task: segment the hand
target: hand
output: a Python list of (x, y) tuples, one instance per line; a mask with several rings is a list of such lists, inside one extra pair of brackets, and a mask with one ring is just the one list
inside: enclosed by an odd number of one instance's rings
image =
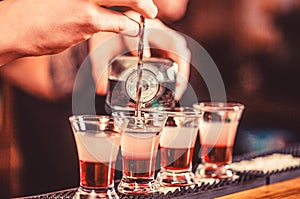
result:
[(159, 10), (158, 15), (157, 17), (161, 19), (164, 22), (170, 23), (178, 20), (184, 16), (186, 12), (189, 0), (182, 0), (178, 1), (170, 0), (153, 0), (155, 4), (158, 8)]
[[(191, 54), (187, 46), (186, 40), (177, 32), (169, 28), (157, 19), (150, 19), (145, 22), (146, 26), (145, 35), (145, 46), (144, 57), (151, 57), (150, 48), (158, 49), (162, 54), (159, 55), (160, 57), (169, 58), (176, 62), (179, 66), (177, 82), (176, 81), (175, 99), (179, 100), (182, 96), (187, 86), (190, 68), (189, 64), (191, 56)], [(137, 50), (138, 38), (132, 38), (126, 37), (122, 38), (111, 33), (99, 33), (91, 38), (91, 49), (98, 48), (91, 56), (93, 67), (93, 75), (96, 83), (98, 81), (96, 92), (101, 95), (106, 94), (107, 88), (107, 73), (105, 70), (108, 68), (110, 60), (119, 55), (123, 55), (126, 51), (130, 51), (135, 57), (137, 54)], [(140, 18), (138, 15), (134, 16), (130, 17)]]
[(89, 38), (95, 33), (101, 31), (107, 31), (119, 33), (124, 31), (131, 36), (137, 36), (137, 31), (139, 26), (137, 22), (132, 20), (123, 14), (106, 8), (108, 6), (124, 6), (129, 7), (138, 12), (147, 18), (154, 18), (157, 14), (157, 9), (151, 0), (27, 0), (17, 1), (8, 0), (0, 2), (0, 17), (5, 20), (0, 21), (1, 30), (0, 66), (16, 58), (26, 56), (51, 54), (60, 52), (80, 42)]
[[(175, 100), (179, 100), (182, 96), (186, 89), (189, 77), (191, 53), (187, 46), (185, 38), (181, 35), (175, 31), (169, 28), (165, 25), (158, 19), (154, 19), (150, 20), (146, 20), (145, 39), (145, 44), (144, 57), (150, 57), (151, 55), (150, 49), (155, 49), (156, 53), (156, 56), (161, 57), (168, 58), (176, 62), (179, 66), (177, 76), (175, 94)], [(126, 45), (132, 53), (133, 55), (137, 56), (137, 38), (131, 38), (127, 37), (125, 40)]]

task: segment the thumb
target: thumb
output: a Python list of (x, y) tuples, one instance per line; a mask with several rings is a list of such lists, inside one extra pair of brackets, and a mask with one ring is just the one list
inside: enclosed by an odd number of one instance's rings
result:
[[(139, 38), (137, 37), (124, 37), (124, 42), (129, 52), (134, 56), (138, 56), (138, 48)], [(148, 35), (147, 36), (147, 31), (145, 31), (144, 38), (144, 44), (143, 57), (149, 57), (151, 56), (150, 47), (149, 43), (147, 39)]]
[(102, 31), (119, 33), (123, 34), (127, 36), (135, 37), (138, 35), (139, 31), (139, 23), (130, 18), (123, 14), (115, 11), (109, 10), (105, 8), (98, 7), (97, 12), (95, 15), (94, 19), (92, 19), (93, 25), (97, 28), (97, 32)]

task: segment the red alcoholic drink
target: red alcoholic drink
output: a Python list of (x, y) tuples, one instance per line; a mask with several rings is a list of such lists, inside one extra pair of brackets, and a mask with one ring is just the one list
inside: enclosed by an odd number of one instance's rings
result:
[(161, 147), (161, 156), (162, 154), (161, 164), (164, 169), (174, 171), (181, 171), (190, 170), (192, 166), (192, 160), (194, 149), (195, 148), (182, 149), (178, 148), (169, 148)]
[(161, 149), (161, 165), (162, 169), (169, 170), (169, 169), (174, 171), (178, 169), (179, 171), (186, 170), (190, 170), (191, 168), (192, 159), (197, 133), (198, 128), (196, 127), (194, 128), (165, 126), (163, 129), (162, 134), (160, 141)]
[(138, 194), (147, 195), (158, 191), (158, 185), (154, 179), (156, 158), (161, 132), (167, 118), (166, 115), (147, 111), (124, 111), (122, 112), (114, 112), (112, 113), (118, 126), (122, 131), (121, 145), (123, 176), (118, 186), (118, 192), (125, 194)]
[(202, 155), (203, 159), (202, 160), (207, 163), (211, 163), (215, 164), (222, 165), (226, 164), (231, 163), (232, 159), (232, 151), (233, 147), (231, 146), (226, 146), (208, 145), (202, 145)]
[(191, 170), (192, 170), (192, 159), (194, 151), (194, 147), (197, 135), (198, 127), (196, 124), (197, 116), (193, 115), (188, 116), (183, 113), (177, 113), (181, 115), (175, 117), (169, 116), (168, 121), (166, 125), (163, 129), (162, 134), (160, 141), (161, 149), (161, 170), (159, 173), (157, 178), (160, 184), (168, 186), (188, 186), (194, 183), (194, 175)]
[(95, 189), (100, 188), (111, 186), (113, 183), (115, 164), (121, 138), (120, 134), (111, 132), (104, 132), (96, 134), (80, 132), (75, 134), (75, 138), (77, 146), (79, 156), (80, 164), (80, 185), (85, 188), (91, 188)]
[(143, 159), (137, 159), (133, 157), (129, 157), (123, 156), (123, 163), (124, 167), (122, 168), (124, 169), (123, 171), (126, 176), (133, 178), (152, 178), (153, 174), (154, 175), (155, 166), (154, 162), (155, 163), (156, 156), (152, 156), (151, 158)]
[(80, 171), (81, 169), (80, 176), (80, 184), (86, 188), (90, 188), (93, 189), (101, 187), (108, 187), (113, 185), (115, 162), (106, 163), (98, 162), (92, 162), (80, 161)]
[(137, 132), (134, 131), (130, 132), (125, 132), (122, 137), (121, 144), (122, 155), (123, 165), (123, 175), (132, 178), (138, 178), (140, 177), (153, 179), (154, 175), (155, 168), (156, 156), (158, 148), (160, 133), (156, 131), (151, 132)]
[(228, 123), (216, 122), (208, 123), (210, 122), (204, 122), (200, 124), (200, 133), (201, 149), (201, 153), (202, 161), (207, 163), (211, 163), (221, 165), (226, 165), (232, 161), (232, 151), (237, 128), (238, 124), (237, 122)]
[(197, 169), (196, 174), (200, 179), (211, 178), (221, 178), (234, 179), (236, 176), (230, 168), (230, 164), (232, 161), (232, 155), (234, 143), (235, 138), (240, 118), (244, 108), (244, 105), (237, 103), (209, 102), (205, 102), (198, 104), (194, 104), (194, 108), (199, 110), (204, 114), (200, 121), (199, 128), (201, 148), (201, 163)]
[(148, 194), (157, 191), (158, 187), (156, 185), (154, 178), (156, 158), (159, 143), (160, 133), (155, 130), (151, 132), (148, 128), (148, 130), (143, 132), (143, 130), (126, 132), (123, 133), (121, 143), (122, 158), (123, 164), (123, 174), (122, 179), (119, 185), (118, 189), (121, 193), (138, 194)]
[(121, 134), (118, 128), (114, 126), (114, 121), (112, 117), (108, 116), (86, 115), (81, 115), (77, 116), (72, 116), (69, 118), (75, 138), (79, 162), (80, 172), (80, 185), (73, 198), (119, 198), (114, 187), (114, 180), (115, 164), (121, 140)]

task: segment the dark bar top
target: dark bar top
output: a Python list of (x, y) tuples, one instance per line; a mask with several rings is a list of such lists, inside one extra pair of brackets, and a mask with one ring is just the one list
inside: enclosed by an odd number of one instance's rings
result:
[[(256, 165), (258, 163), (254, 161), (263, 162), (272, 166), (269, 170), (265, 167), (263, 171), (257, 170), (238, 170), (236, 171), (239, 178), (234, 180), (214, 180), (198, 182), (195, 186), (187, 188), (173, 188), (171, 189), (167, 188), (153, 195), (143, 196), (133, 195), (129, 196), (125, 195), (120, 195), (120, 198), (126, 198), (130, 199), (137, 198), (159, 198), (161, 199), (166, 198), (183, 199), (214, 198), (224, 196), (224, 198), (224, 199), (229, 197), (225, 197), (227, 195), (236, 193), (238, 198), (243, 198), (238, 194), (243, 194), (246, 189), (252, 195), (251, 191), (257, 191), (257, 194), (265, 194), (270, 189), (268, 185), (278, 182), (285, 181), (288, 185), (295, 181), (286, 181), (293, 178), (298, 184), (298, 193), (294, 191), (297, 187), (289, 189), (282, 187), (281, 192), (300, 194), (300, 177), (300, 165), (300, 143), (298, 143), (282, 149), (274, 150), (243, 155), (243, 156), (234, 157), (234, 164), (241, 164), (245, 162), (247, 168), (251, 168), (252, 161)], [(65, 199), (73, 197), (77, 189), (78, 188), (72, 188), (74, 189), (61, 190), (54, 192), (22, 197), (27, 199), (48, 198), (60, 198)], [(268, 163), (268, 161), (278, 157), (280, 164), (275, 164), (272, 162)], [(287, 162), (280, 161), (287, 157)], [(274, 165), (280, 167), (277, 169), (273, 169)], [(117, 186), (118, 182), (116, 180), (115, 185)], [(285, 167), (281, 164), (287, 164)], [(294, 165), (290, 165), (292, 161)], [(262, 187), (254, 190), (257, 187)], [(275, 183), (274, 186), (278, 186)]]

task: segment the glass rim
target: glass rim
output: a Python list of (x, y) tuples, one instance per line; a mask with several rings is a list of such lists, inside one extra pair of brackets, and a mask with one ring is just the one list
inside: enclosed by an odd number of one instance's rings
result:
[(193, 117), (197, 117), (201, 115), (201, 111), (196, 109), (192, 107), (187, 106), (183, 106), (181, 107), (154, 107), (151, 109), (154, 113), (155, 112), (166, 114), (169, 116), (184, 116)]
[[(141, 113), (147, 113), (152, 114), (150, 113), (156, 114), (155, 116), (151, 116), (143, 117), (135, 116), (135, 111), (116, 111), (112, 113), (112, 117), (123, 118), (129, 118), (141, 120), (156, 120), (163, 119), (167, 118), (168, 115), (167, 114), (155, 112), (147, 110), (148, 111), (141, 111)], [(122, 114), (124, 115), (121, 115)]]
[(91, 115), (85, 114), (87, 115), (75, 115), (69, 116), (69, 121), (71, 122), (75, 122), (82, 121), (90, 123), (98, 122), (104, 119), (108, 119), (106, 120), (101, 122), (106, 122), (111, 120), (112, 122), (113, 118), (113, 117), (109, 115)]
[(238, 102), (197, 102), (199, 103), (194, 103), (193, 106), (194, 108), (199, 110), (202, 111), (235, 111), (239, 111), (244, 110), (245, 106), (245, 105)]

